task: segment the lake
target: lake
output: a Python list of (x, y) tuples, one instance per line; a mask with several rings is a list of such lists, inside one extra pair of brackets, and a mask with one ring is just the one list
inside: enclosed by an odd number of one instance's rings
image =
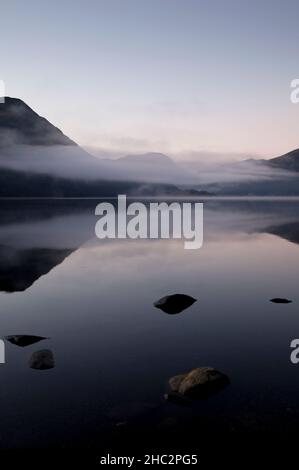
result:
[[(5, 340), (6, 364), (0, 364), (0, 444), (1, 448), (85, 447), (96, 448), (112, 440), (117, 444), (128, 434), (153, 432), (157, 437), (172, 434), (187, 439), (188, 432), (220, 433), (296, 432), (299, 414), (299, 365), (292, 364), (290, 342), (299, 336), (298, 284), (299, 264), (299, 201), (295, 199), (263, 200), (204, 200), (204, 244), (200, 250), (185, 250), (181, 240), (100, 240), (95, 237), (95, 200), (2, 201), (0, 207), (0, 324), (1, 338), (11, 335), (39, 335), (49, 338), (23, 348)], [(163, 397), (169, 390), (168, 379), (202, 365), (214, 367), (229, 376), (230, 385), (212, 397), (183, 406), (165, 401)], [(185, 293), (197, 299), (191, 307), (176, 315), (169, 315), (153, 306), (153, 302), (167, 294)], [(47, 370), (36, 370), (29, 367), (30, 356), (41, 348), (53, 351), (55, 368)], [(287, 305), (270, 303), (272, 297), (288, 298), (294, 301)]]

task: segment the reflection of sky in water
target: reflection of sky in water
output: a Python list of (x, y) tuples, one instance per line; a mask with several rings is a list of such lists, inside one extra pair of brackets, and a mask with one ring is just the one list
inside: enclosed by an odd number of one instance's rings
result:
[[(0, 294), (1, 315), (0, 319), (1, 335), (26, 334), (49, 336), (42, 347), (53, 349), (56, 361), (56, 368), (46, 373), (30, 370), (27, 365), (30, 354), (39, 348), (33, 345), (23, 350), (7, 343), (7, 364), (0, 368), (3, 386), (0, 392), (0, 410), (3, 425), (8, 429), (6, 439), (16, 445), (19, 438), (26, 444), (34, 440), (35, 433), (39, 433), (41, 439), (71, 427), (91, 427), (93, 422), (99, 422), (123, 405), (134, 402), (161, 405), (161, 397), (167, 390), (167, 378), (195, 367), (210, 365), (219, 369), (231, 378), (232, 383), (226, 390), (199, 406), (199, 412), (229, 414), (232, 419), (245, 413), (275, 413), (290, 407), (296, 408), (299, 385), (298, 370), (289, 360), (291, 339), (299, 337), (299, 321), (297, 307), (299, 246), (283, 238), (285, 226), (289, 238), (291, 227), (296, 227), (298, 203), (286, 206), (269, 206), (206, 205), (205, 210), (205, 232), (203, 249), (184, 251), (182, 241), (154, 240), (125, 240), (101, 241), (94, 238), (93, 232), (95, 220), (92, 211), (74, 215), (4, 226), (0, 230), (0, 243), (19, 249), (30, 248), (30, 241), (40, 247), (77, 249), (25, 291)], [(169, 316), (153, 307), (153, 302), (163, 296), (176, 292), (188, 294), (199, 300), (180, 315)], [(24, 437), (21, 430), (13, 431), (14, 419), (21, 423), (30, 417), (33, 431)], [(274, 305), (267, 301), (273, 297), (287, 297), (295, 301), (287, 306)], [(279, 236), (271, 234), (274, 226), (279, 226)]]

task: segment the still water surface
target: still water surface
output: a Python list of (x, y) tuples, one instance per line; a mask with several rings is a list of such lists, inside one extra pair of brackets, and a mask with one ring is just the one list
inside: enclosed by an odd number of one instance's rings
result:
[[(200, 422), (204, 429), (232, 432), (269, 430), (279, 432), (291, 432), (296, 430), (299, 418), (299, 367), (290, 362), (290, 341), (299, 337), (299, 201), (270, 201), (210, 201), (204, 203), (204, 244), (200, 250), (184, 250), (182, 240), (98, 240), (94, 234), (96, 201), (64, 201), (1, 202), (0, 210), (0, 336), (23, 334), (38, 335), (50, 338), (23, 348), (6, 342), (6, 364), (0, 366), (0, 447), (95, 446), (111, 433), (121, 433), (123, 429), (148, 429), (167, 430)], [(213, 366), (229, 376), (231, 384), (218, 394), (186, 408), (163, 401), (163, 395), (169, 391), (168, 381), (171, 376), (202, 366)], [(198, 301), (178, 315), (168, 315), (153, 307), (153, 301), (172, 293), (190, 294)], [(28, 363), (31, 354), (40, 349), (51, 349), (55, 357), (55, 369), (42, 371), (30, 369)], [(290, 305), (278, 305), (268, 302), (272, 297), (285, 297), (294, 300)]]

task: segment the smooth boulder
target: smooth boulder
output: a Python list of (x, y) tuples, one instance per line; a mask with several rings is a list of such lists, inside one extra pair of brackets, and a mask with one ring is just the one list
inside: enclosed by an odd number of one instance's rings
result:
[(292, 303), (292, 300), (287, 299), (283, 298), (274, 298), (269, 300), (273, 303), (278, 303), (285, 304)]
[(159, 309), (160, 309), (166, 313), (171, 314), (176, 314), (181, 312), (191, 306), (197, 300), (192, 297), (188, 295), (182, 294), (174, 294), (163, 297), (154, 303), (154, 306)]
[(43, 340), (48, 339), (49, 338), (39, 336), (31, 335), (9, 335), (11, 336), (6, 336), (5, 339), (10, 342), (10, 343), (20, 347), (25, 347), (33, 344)]
[(175, 376), (168, 381), (172, 392), (178, 393), (184, 396), (192, 398), (207, 398), (226, 387), (230, 382), (229, 378), (224, 374), (213, 368), (209, 367), (203, 367), (194, 369), (187, 373)]
[(40, 370), (46, 370), (54, 368), (55, 365), (54, 356), (51, 350), (50, 350), (44, 349), (46, 350), (41, 350), (34, 352), (31, 356), (29, 360), (29, 367), (33, 369)]

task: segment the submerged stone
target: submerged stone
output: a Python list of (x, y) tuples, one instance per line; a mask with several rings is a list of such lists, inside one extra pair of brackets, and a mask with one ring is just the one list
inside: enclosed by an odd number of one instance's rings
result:
[(192, 398), (207, 398), (225, 388), (230, 382), (229, 378), (224, 374), (213, 368), (209, 367), (203, 367), (194, 369), (187, 373), (175, 376), (168, 381), (173, 392)]
[(40, 336), (30, 335), (9, 335), (11, 336), (6, 336), (5, 339), (11, 343), (17, 346), (23, 347), (31, 345), (38, 342), (49, 338), (44, 337)]
[(29, 367), (34, 369), (41, 370), (45, 370), (49, 369), (54, 368), (55, 365), (54, 356), (51, 350), (50, 350), (44, 349), (46, 350), (40, 350), (33, 353), (29, 360)]
[(182, 294), (174, 294), (167, 296), (163, 297), (154, 303), (154, 306), (169, 314), (174, 314), (179, 313), (184, 310), (191, 306), (197, 300), (192, 297), (188, 295)]
[(285, 304), (292, 303), (292, 300), (287, 299), (283, 298), (274, 298), (269, 300), (274, 303), (280, 303)]

